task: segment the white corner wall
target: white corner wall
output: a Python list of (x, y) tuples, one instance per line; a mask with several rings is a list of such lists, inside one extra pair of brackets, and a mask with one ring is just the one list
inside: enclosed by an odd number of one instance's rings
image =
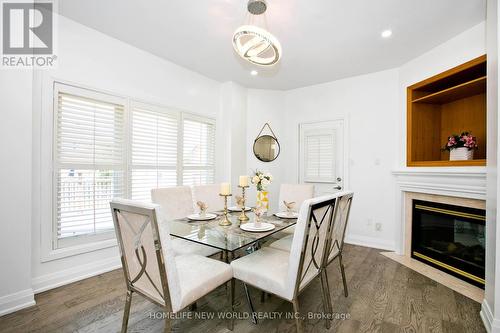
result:
[(498, 159), (500, 138), (498, 130), (499, 126), (498, 109), (499, 100), (498, 87), (498, 69), (499, 27), (498, 22), (500, 13), (497, 0), (488, 0), (487, 5), (487, 25), (486, 29), (488, 58), (487, 69), (488, 84), (487, 89), (487, 134), (488, 138), (487, 157), (487, 191), (486, 214), (487, 218), (486, 229), (486, 275), (485, 298), (482, 304), (481, 315), (487, 331), (496, 333), (500, 332), (500, 247), (496, 245), (497, 240), (500, 239), (500, 229), (496, 225), (500, 219), (498, 206), (500, 205), (498, 169)]
[(2, 119), (0, 123), (0, 154), (1, 158), (0, 187), (0, 268), (0, 316), (5, 314), (34, 304), (34, 297), (31, 285), (31, 193), (32, 185), (31, 181), (32, 165), (31, 157), (32, 135), (32, 88), (33, 72), (29, 70), (3, 70), (0, 75), (0, 97), (1, 105), (0, 112)]
[[(298, 182), (299, 123), (318, 122), (342, 118), (346, 120), (348, 136), (348, 160), (346, 164), (348, 171), (347, 179), (344, 179), (344, 187), (355, 192), (347, 234), (347, 242), (393, 250), (395, 222), (394, 205), (395, 201), (394, 180), (391, 173), (397, 162), (397, 152), (401, 142), (395, 129), (399, 127), (398, 118), (398, 87), (398, 69), (393, 69), (304, 88), (287, 91), (285, 95), (285, 115), (286, 139), (281, 145), (286, 148), (281, 164), (286, 166), (283, 170), (287, 182)], [(381, 231), (375, 231), (375, 223), (381, 223), (382, 227)]]

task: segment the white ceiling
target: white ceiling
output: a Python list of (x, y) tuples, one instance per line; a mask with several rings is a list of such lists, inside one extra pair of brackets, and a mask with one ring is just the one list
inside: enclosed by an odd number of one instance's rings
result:
[[(396, 67), (436, 46), (485, 19), (485, 0), (268, 0), (267, 27), (282, 43), (283, 55), (281, 62), (272, 69), (257, 68), (240, 60), (233, 51), (231, 41), (233, 31), (247, 21), (246, 0), (147, 0), (65, 0), (59, 2), (59, 11), (65, 16), (125, 42), (219, 81), (234, 81), (248, 87), (285, 90)], [(379, 35), (383, 29), (393, 29), (393, 36), (385, 40)], [(254, 67), (260, 74), (255, 77), (249, 74)]]

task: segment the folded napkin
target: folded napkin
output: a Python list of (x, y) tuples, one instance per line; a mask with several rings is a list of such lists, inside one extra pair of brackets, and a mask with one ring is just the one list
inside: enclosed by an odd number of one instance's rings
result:
[(205, 211), (208, 209), (208, 205), (205, 202), (199, 201), (197, 201), (197, 205), (199, 208), (201, 213), (207, 212)]
[(295, 202), (291, 202), (283, 201), (284, 204), (288, 211), (289, 209), (289, 211), (293, 210), (294, 206), (295, 206)]
[(241, 196), (236, 195), (235, 197), (237, 206), (240, 208), (243, 208), (245, 201), (243, 197)]

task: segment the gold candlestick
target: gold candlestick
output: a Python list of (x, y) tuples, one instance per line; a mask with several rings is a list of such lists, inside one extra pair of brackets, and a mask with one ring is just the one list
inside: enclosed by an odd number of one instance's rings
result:
[(247, 215), (245, 210), (246, 208), (246, 202), (245, 189), (250, 186), (243, 186), (239, 185), (238, 188), (239, 186), (242, 190), (242, 211), (239, 217), (237, 218), (241, 221), (248, 221), (249, 219)]
[(227, 200), (230, 195), (231, 197), (231, 194), (219, 194), (219, 195), (224, 197), (224, 211), (223, 213), (224, 217), (219, 223), (220, 226), (228, 226), (232, 225), (231, 221), (229, 220), (227, 216), (228, 216)]

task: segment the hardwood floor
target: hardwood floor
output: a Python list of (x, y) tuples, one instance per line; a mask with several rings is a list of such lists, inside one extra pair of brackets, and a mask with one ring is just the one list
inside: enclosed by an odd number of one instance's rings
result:
[[(356, 246), (346, 245), (344, 259), (350, 297), (344, 298), (338, 263), (334, 262), (328, 269), (334, 311), (339, 318), (333, 321), (329, 332), (473, 332), (485, 332), (479, 313), (480, 304), (381, 255), (379, 250)], [(36, 295), (37, 305), (0, 318), (0, 332), (120, 332), (125, 296), (125, 286), (122, 270), (117, 270)], [(128, 332), (163, 332), (163, 320), (150, 318), (150, 314), (159, 313), (162, 309), (134, 294)], [(322, 313), (320, 283), (318, 279), (299, 296), (302, 316), (306, 316), (305, 326), (306, 332), (327, 332), (323, 320), (314, 316)], [(235, 320), (234, 332), (295, 332), (294, 319), (264, 319), (254, 326), (248, 319)], [(174, 332), (228, 332), (224, 320), (189, 319), (174, 320)], [(292, 313), (292, 304), (273, 296), (260, 303), (260, 291), (250, 289), (254, 305), (261, 316)], [(214, 315), (227, 309), (225, 291), (223, 286), (198, 302), (197, 314)], [(248, 311), (241, 283), (236, 284), (236, 309), (243, 317)], [(194, 314), (184, 311), (184, 315)]]

